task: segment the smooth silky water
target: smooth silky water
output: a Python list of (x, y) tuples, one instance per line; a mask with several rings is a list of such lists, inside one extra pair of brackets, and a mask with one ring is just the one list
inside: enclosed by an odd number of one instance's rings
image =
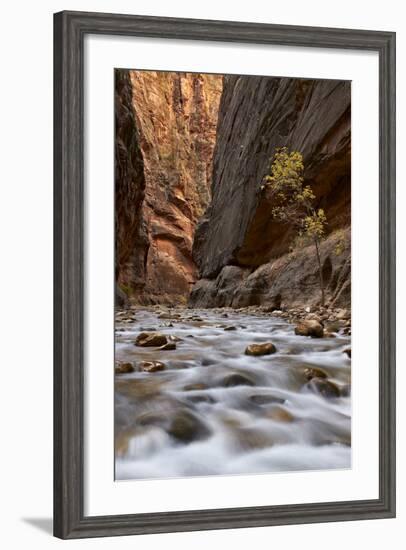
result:
[[(115, 404), (116, 476), (118, 480), (257, 473), (328, 469), (342, 469), (351, 467), (351, 397), (326, 398), (309, 390), (303, 371), (308, 367), (319, 367), (328, 374), (328, 378), (347, 394), (351, 379), (351, 362), (344, 350), (350, 345), (350, 337), (340, 333), (330, 338), (314, 339), (295, 335), (293, 325), (278, 317), (237, 312), (220, 310), (173, 310), (181, 319), (158, 319), (159, 312), (153, 309), (140, 309), (133, 312), (135, 320), (128, 322), (116, 321), (116, 361), (163, 361), (166, 366), (164, 371), (151, 373), (137, 372), (115, 376)], [(176, 338), (176, 350), (165, 351), (134, 346), (134, 342), (139, 332), (154, 331)], [(272, 342), (278, 351), (272, 355), (256, 357), (245, 355), (244, 351), (249, 344)], [(169, 425), (180, 413), (180, 437), (174, 437)], [(182, 432), (186, 418), (186, 435)]]

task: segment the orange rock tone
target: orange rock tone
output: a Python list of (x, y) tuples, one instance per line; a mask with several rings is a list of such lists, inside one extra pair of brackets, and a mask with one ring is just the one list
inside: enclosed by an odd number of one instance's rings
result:
[[(144, 227), (147, 244), (140, 257), (137, 251), (135, 264), (131, 257), (136, 249), (140, 249), (140, 233), (129, 232), (127, 239), (123, 227), (116, 229), (116, 256), (120, 259), (117, 276), (118, 283), (132, 290), (133, 299), (142, 303), (177, 303), (186, 301), (191, 287), (197, 278), (197, 271), (192, 258), (192, 248), (195, 226), (210, 202), (210, 195), (213, 151), (215, 143), (218, 109), (222, 88), (223, 77), (215, 75), (128, 70), (127, 74), (131, 88), (131, 105), (127, 105), (134, 115), (134, 132), (142, 157), (143, 173), (138, 175), (138, 188), (144, 178), (144, 197), (140, 208), (135, 192), (127, 196), (127, 208), (137, 214), (138, 224)], [(122, 184), (116, 177), (116, 199)], [(143, 283), (134, 280), (134, 270)], [(120, 131), (117, 125), (116, 140)], [(131, 204), (133, 196), (135, 203)]]

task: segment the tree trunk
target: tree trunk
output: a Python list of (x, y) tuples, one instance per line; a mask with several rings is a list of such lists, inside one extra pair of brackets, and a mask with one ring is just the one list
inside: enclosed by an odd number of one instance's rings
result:
[(318, 263), (319, 273), (319, 277), (321, 293), (321, 304), (324, 308), (325, 303), (324, 286), (323, 276), (319, 248), (318, 241), (315, 237), (314, 241), (316, 252), (317, 259)]

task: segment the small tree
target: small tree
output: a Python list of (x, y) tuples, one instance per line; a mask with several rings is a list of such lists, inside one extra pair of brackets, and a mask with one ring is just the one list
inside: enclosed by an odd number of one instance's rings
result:
[(314, 204), (315, 196), (310, 186), (304, 186), (303, 170), (304, 172), (303, 158), (300, 152), (294, 151), (290, 152), (284, 147), (276, 150), (275, 154), (271, 163), (270, 174), (265, 177), (265, 188), (270, 191), (272, 201), (274, 205), (271, 214), (273, 219), (281, 223), (294, 227), (297, 231), (299, 236), (304, 237), (314, 243), (317, 258), (321, 293), (321, 302), (324, 307), (325, 301), (324, 285), (320, 253), (320, 241), (324, 237), (327, 220), (323, 209), (315, 209)]

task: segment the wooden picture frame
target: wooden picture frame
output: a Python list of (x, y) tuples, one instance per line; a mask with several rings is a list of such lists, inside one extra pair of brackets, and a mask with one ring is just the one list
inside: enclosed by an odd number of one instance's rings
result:
[[(61, 538), (72, 538), (263, 526), (395, 517), (395, 511), (395, 34), (390, 32), (306, 27), (94, 13), (62, 12), (54, 15), (54, 237), (54, 464), (54, 535)], [(84, 447), (83, 342), (83, 231), (84, 220), (83, 197), (84, 175), (83, 162), (83, 43), (86, 34), (95, 34), (186, 39), (374, 51), (379, 53), (380, 180), (379, 187), (380, 214), (379, 227), (380, 266), (379, 315), (380, 330), (379, 357), (379, 499), (371, 500), (171, 512), (89, 517), (84, 515), (83, 505), (84, 485), (83, 460)]]

